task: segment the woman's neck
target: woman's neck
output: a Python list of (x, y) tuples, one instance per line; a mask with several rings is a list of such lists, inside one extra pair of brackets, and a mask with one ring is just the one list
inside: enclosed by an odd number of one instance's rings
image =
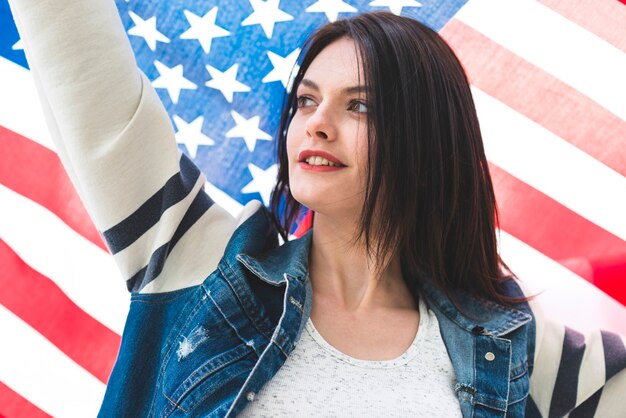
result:
[(383, 308), (392, 309), (417, 309), (415, 302), (402, 277), (399, 257), (393, 256), (387, 266), (381, 270), (376, 263), (367, 253), (364, 243), (354, 240), (356, 225), (337, 221), (316, 213), (314, 220), (312, 242), (309, 258), (309, 276), (312, 284), (314, 297), (323, 298), (341, 310), (355, 313)]

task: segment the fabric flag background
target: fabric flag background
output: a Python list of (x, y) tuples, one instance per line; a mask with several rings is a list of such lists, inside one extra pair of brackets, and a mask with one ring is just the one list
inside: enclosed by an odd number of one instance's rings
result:
[[(324, 23), (362, 11), (385, 10), (417, 18), (441, 33), (459, 55), (471, 80), (501, 214), (500, 244), (504, 259), (531, 290), (539, 292), (546, 311), (580, 330), (598, 326), (626, 334), (626, 45), (626, 6), (617, 0), (469, 0), (367, 0), (220, 0), (161, 2), (149, 0), (118, 1), (118, 7), (141, 69), (148, 75), (170, 114), (181, 149), (194, 159), (211, 181), (206, 192), (234, 214), (251, 198), (267, 203), (276, 173), (273, 142), (283, 97), (302, 41), (309, 32)], [(125, 286), (57, 158), (47, 132), (7, 0), (0, 0), (0, 417), (83, 417), (96, 415), (118, 347), (128, 303)]]

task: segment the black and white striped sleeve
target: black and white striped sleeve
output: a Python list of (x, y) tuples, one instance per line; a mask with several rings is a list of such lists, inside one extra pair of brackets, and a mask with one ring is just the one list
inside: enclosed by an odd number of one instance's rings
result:
[(533, 310), (536, 317), (536, 338), (535, 357), (527, 413), (528, 417), (562, 417), (567, 416), (571, 418), (592, 417), (604, 418), (615, 417), (626, 417), (626, 338), (611, 332), (598, 330), (582, 333), (542, 316), (540, 311)]
[(48, 126), (58, 154), (89, 213), (113, 254), (130, 291), (157, 292), (173, 290), (199, 283), (214, 270), (237, 223), (227, 212), (213, 203), (204, 190), (205, 178), (195, 165), (178, 150), (173, 129), (169, 117), (147, 77), (138, 70), (126, 33), (113, 0), (91, 0), (78, 3), (72, 0), (9, 0), (37, 87)]

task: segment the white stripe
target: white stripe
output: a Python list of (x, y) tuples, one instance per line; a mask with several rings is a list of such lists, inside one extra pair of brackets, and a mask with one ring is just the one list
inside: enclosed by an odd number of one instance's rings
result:
[(46, 125), (43, 113), (30, 71), (0, 56), (0, 125), (5, 127), (52, 150), (55, 148)]
[(56, 417), (91, 417), (96, 416), (105, 392), (105, 385), (74, 362), (50, 342), (2, 305), (0, 305), (0, 333), (2, 340), (0, 347), (0, 381), (45, 412)]
[(489, 160), (516, 177), (582, 216), (626, 241), (626, 178), (548, 130), (473, 86), (472, 90), (480, 121), (486, 155)]
[(553, 393), (555, 389), (563, 346), (564, 334), (565, 328), (554, 322), (540, 319), (536, 321), (536, 333), (535, 350), (533, 372), (530, 379), (530, 394), (538, 409), (543, 417), (548, 417)]
[(603, 386), (606, 381), (604, 347), (602, 341), (602, 336), (599, 328), (585, 335), (585, 351), (583, 356), (579, 373), (578, 384), (576, 394), (577, 396), (576, 405), (579, 405), (593, 395), (597, 390)]
[(512, 270), (521, 280), (527, 294), (537, 294), (541, 292), (530, 305), (538, 304), (546, 316), (557, 320), (583, 333), (599, 328), (617, 333), (626, 336), (626, 308), (593, 285), (560, 264), (504, 231), (500, 231), (500, 238), (499, 243), (503, 259)]
[(622, 119), (626, 120), (626, 84), (623, 79), (626, 72), (626, 55), (614, 46), (536, 1), (524, 0), (471, 0), (456, 14), (455, 18), (492, 39), (512, 52), (559, 79), (586, 95)]
[(29, 266), (56, 283), (67, 296), (83, 310), (114, 331), (121, 334), (129, 306), (129, 297), (113, 259), (109, 254), (70, 228), (60, 219), (45, 208), (0, 184), (0, 239), (4, 240)]
[(626, 392), (626, 368), (613, 377), (609, 381), (604, 388), (594, 417), (601, 418), (623, 418), (626, 414), (626, 410), (624, 400), (624, 396)]

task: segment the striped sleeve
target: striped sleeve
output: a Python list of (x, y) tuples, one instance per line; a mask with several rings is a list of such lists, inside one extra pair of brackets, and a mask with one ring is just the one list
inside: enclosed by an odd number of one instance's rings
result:
[(125, 31), (113, 0), (9, 0), (35, 81), (48, 126), (58, 154), (94, 223), (106, 242), (118, 265), (130, 291), (157, 292), (173, 290), (201, 282), (214, 269), (237, 222), (224, 210), (213, 203), (204, 190), (205, 178), (198, 168), (177, 149), (174, 131), (168, 116), (150, 82), (138, 69)]
[(584, 334), (542, 316), (541, 311), (533, 308), (536, 319), (536, 339), (534, 367), (530, 383), (530, 397), (527, 409), (527, 417), (560, 417), (567, 416), (571, 418), (606, 417), (626, 417), (626, 404), (623, 399), (626, 394), (626, 339), (612, 332), (596, 330)]

